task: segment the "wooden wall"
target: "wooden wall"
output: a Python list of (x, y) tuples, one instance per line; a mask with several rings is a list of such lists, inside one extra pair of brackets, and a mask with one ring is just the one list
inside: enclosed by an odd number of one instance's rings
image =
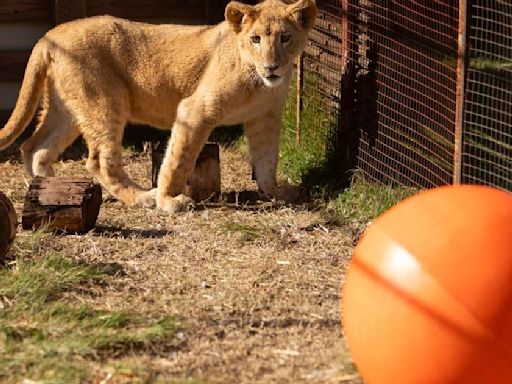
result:
[(50, 29), (57, 24), (74, 19), (107, 14), (134, 20), (155, 23), (164, 23), (169, 22), (187, 24), (200, 24), (215, 23), (223, 19), (223, 11), (227, 1), (223, 0), (0, 0), (0, 128), (4, 125), (8, 118), (15, 103), (27, 61), (32, 48), (39, 38)]
[(20, 83), (23, 77), (24, 69), (32, 47), (38, 39), (53, 25), (52, 0), (34, 0), (12, 1), (0, 1), (0, 126), (5, 122), (16, 99)]

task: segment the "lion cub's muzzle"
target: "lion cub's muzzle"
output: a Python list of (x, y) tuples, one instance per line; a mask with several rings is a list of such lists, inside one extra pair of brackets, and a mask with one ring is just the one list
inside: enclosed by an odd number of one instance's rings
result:
[(281, 67), (278, 63), (273, 63), (269, 64), (263, 64), (263, 74), (259, 74), (262, 78), (265, 85), (269, 87), (274, 87), (280, 85), (283, 81), (284, 75), (279, 74)]

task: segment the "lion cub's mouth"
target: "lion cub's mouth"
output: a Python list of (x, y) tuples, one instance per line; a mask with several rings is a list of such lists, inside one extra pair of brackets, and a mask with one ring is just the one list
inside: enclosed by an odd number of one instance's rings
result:
[(273, 75), (263, 77), (263, 82), (264, 80), (265, 85), (270, 87), (277, 86), (281, 84), (283, 79), (282, 76), (277, 76), (279, 75), (271, 74)]

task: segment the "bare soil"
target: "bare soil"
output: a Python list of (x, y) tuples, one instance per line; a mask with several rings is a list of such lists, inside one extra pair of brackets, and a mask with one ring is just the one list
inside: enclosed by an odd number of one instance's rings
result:
[[(86, 262), (111, 266), (112, 272), (105, 285), (88, 294), (70, 293), (78, 301), (86, 302), (99, 309), (140, 311), (145, 313), (176, 314), (180, 319), (182, 330), (178, 335), (182, 342), (178, 348), (156, 346), (154, 351), (133, 351), (123, 356), (124, 360), (144, 367), (144, 372), (165, 382), (180, 378), (204, 379), (207, 383), (360, 383), (342, 337), (339, 310), (340, 289), (353, 247), (353, 237), (350, 228), (330, 226), (319, 209), (308, 209), (303, 206), (275, 206), (263, 203), (205, 207), (173, 217), (156, 210), (125, 207), (104, 192), (104, 200), (95, 230), (85, 235), (52, 235), (42, 245)], [(244, 154), (235, 150), (223, 148), (221, 152), (222, 182), (224, 192), (256, 191)], [(13, 161), (0, 164), (0, 188), (13, 202), (20, 217), (29, 181), (20, 163)], [(126, 372), (116, 370), (116, 355), (107, 361), (91, 361), (89, 366), (97, 372), (98, 382), (111, 383), (145, 381), (134, 372), (132, 381), (126, 379)], [(125, 160), (127, 171), (140, 183), (149, 186), (151, 166), (149, 154), (128, 152)], [(87, 176), (83, 160), (61, 162), (55, 166), (58, 175)]]

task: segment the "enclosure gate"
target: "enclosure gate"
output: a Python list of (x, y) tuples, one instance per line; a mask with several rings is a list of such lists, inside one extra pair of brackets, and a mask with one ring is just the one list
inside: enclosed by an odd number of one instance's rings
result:
[(301, 139), (301, 114), (305, 105), (314, 104), (318, 110), (317, 128), (339, 160), (337, 165), (344, 172), (357, 168), (369, 181), (426, 188), (460, 182), (488, 184), (512, 191), (512, 6), (508, 1), (492, 0), (386, 0), (318, 0), (319, 17), (306, 51), (298, 65), (296, 104), (297, 117), (294, 128), (297, 141)]

